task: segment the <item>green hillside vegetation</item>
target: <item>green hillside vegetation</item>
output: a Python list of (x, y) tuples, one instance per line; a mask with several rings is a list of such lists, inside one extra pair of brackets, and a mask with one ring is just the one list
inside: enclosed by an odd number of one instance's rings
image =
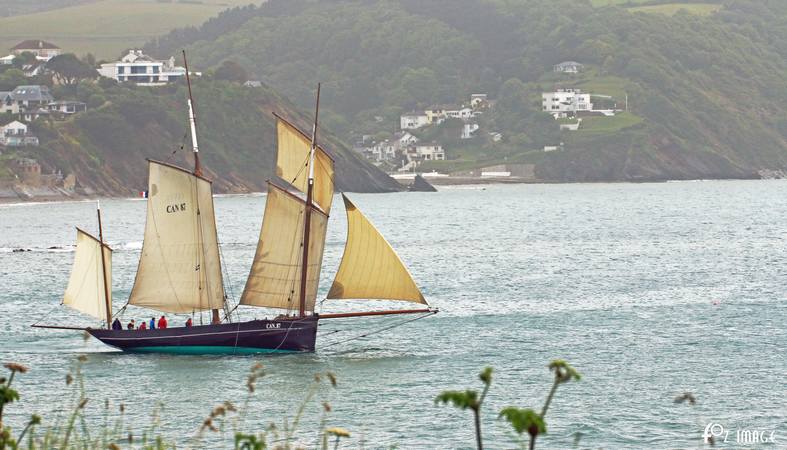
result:
[[(783, 75), (787, 70), (787, 1), (724, 0), (713, 14), (640, 14), (627, 8), (668, 3), (654, 1), (599, 8), (587, 1), (545, 0), (502, 1), (498, 0), (382, 0), (317, 2), (272, 0), (223, 24), (221, 18), (200, 29), (181, 30), (148, 44), (148, 51), (165, 55), (187, 44), (196, 64), (213, 68), (228, 58), (243, 64), (251, 74), (290, 96), (304, 108), (313, 100), (301, 87), (323, 82), (325, 122), (344, 137), (396, 131), (399, 113), (436, 104), (460, 103), (476, 92), (488, 93), (496, 106), (482, 116), (482, 133), (473, 142), (475, 154), (483, 157), (476, 165), (511, 159), (534, 162), (538, 177), (562, 180), (635, 180), (676, 178), (753, 177), (758, 170), (787, 168), (787, 116)], [(540, 92), (575, 85), (595, 94), (610, 95), (621, 110), (628, 95), (630, 113), (610, 121), (592, 118), (584, 132), (559, 131), (557, 121), (541, 111)], [(586, 64), (586, 72), (577, 77), (551, 73), (553, 64), (572, 59)], [(468, 157), (470, 143), (447, 148), (448, 158)], [(565, 151), (536, 156), (535, 150), (565, 141)], [(502, 132), (502, 142), (490, 142), (487, 132)]]
[[(55, 87), (56, 97), (77, 99), (88, 103), (89, 110), (63, 122), (39, 120), (33, 123), (32, 131), (39, 137), (42, 146), (25, 148), (4, 154), (6, 164), (14, 157), (30, 157), (39, 160), (45, 172), (60, 170), (65, 174), (74, 173), (80, 185), (105, 195), (130, 195), (147, 188), (147, 158), (171, 162), (188, 168), (193, 167), (186, 109), (186, 87), (181, 83), (158, 88), (135, 87), (103, 80), (98, 84), (83, 82), (72, 88)], [(195, 99), (198, 118), (201, 158), (206, 176), (214, 180), (214, 189), (218, 192), (245, 192), (266, 190), (266, 180), (273, 177), (275, 146), (275, 127), (274, 110), (306, 130), (310, 129), (310, 119), (300, 113), (285, 99), (266, 87), (248, 88), (235, 83), (199, 79), (194, 84)], [(336, 187), (341, 190), (371, 192), (399, 190), (398, 184), (353, 152), (323, 128), (320, 134), (322, 143), (336, 158)]]
[(700, 15), (707, 15), (716, 12), (721, 9), (722, 5), (710, 3), (669, 3), (665, 4), (653, 5), (630, 7), (628, 11), (636, 12), (655, 13), (673, 15), (680, 11), (684, 11), (688, 13)]
[(53, 42), (67, 51), (82, 54), (91, 53), (102, 59), (116, 58), (124, 49), (141, 46), (153, 37), (166, 33), (173, 29), (200, 24), (228, 8), (262, 2), (258, 0), (99, 0), (56, 9), (0, 19), (0, 49), (7, 49), (26, 39), (43, 39)]

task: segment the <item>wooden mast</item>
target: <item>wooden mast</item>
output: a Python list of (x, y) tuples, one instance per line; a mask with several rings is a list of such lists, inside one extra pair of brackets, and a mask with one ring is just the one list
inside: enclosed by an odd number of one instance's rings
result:
[(185, 50), (182, 50), (186, 73), (186, 77), (189, 97), (188, 99), (189, 113), (189, 117), (192, 141), (193, 152), (195, 160), (194, 163), (194, 174), (198, 176), (202, 176), (201, 163), (200, 165), (199, 154), (196, 131), (196, 119), (194, 103), (192, 93), (189, 70)]
[(97, 199), (97, 212), (99, 235), (100, 249), (102, 265), (102, 270), (104, 289), (105, 299), (106, 315), (107, 329), (111, 329), (111, 316), (110, 289), (108, 282), (106, 268), (106, 260), (104, 251), (105, 243), (104, 245), (100, 205), (99, 201)]
[(316, 104), (312, 136), (310, 153), (309, 158), (309, 172), (307, 192), (305, 207), (302, 263), (299, 310), (299, 317), (305, 317), (306, 313), (306, 298), (308, 271), (308, 253), (310, 237), (310, 226), (313, 203), (314, 167), (314, 158), (316, 147), (320, 94), (320, 83), (317, 85)]
[[(194, 103), (190, 79), (190, 74), (185, 50), (182, 50), (185, 71), (189, 98), (188, 99), (190, 128), (192, 141), (192, 146), (194, 158), (194, 169), (193, 174), (199, 177), (203, 177), (199, 156), (199, 151), (197, 138), (195, 106)], [(212, 316), (211, 323), (221, 323), (219, 309), (212, 309)]]

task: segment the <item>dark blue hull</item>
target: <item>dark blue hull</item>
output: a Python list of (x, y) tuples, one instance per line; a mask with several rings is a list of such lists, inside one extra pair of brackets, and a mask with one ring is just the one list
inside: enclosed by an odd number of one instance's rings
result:
[(293, 352), (314, 352), (318, 320), (315, 316), (300, 319), (270, 320), (256, 320), (245, 322), (149, 330), (108, 330), (104, 329), (88, 330), (91, 335), (108, 345), (126, 352), (187, 354), (243, 354)]

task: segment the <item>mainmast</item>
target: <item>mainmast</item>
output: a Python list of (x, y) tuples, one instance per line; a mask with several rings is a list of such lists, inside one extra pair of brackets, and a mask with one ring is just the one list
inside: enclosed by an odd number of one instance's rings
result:
[(194, 160), (194, 175), (198, 176), (202, 176), (202, 172), (200, 163), (196, 129), (196, 118), (191, 86), (189, 70), (185, 50), (183, 50), (183, 55), (184, 65), (186, 72), (186, 76), (189, 99), (188, 97), (189, 117), (190, 127)]
[(309, 169), (304, 221), (303, 248), (299, 310), (300, 317), (304, 317), (306, 308), (306, 298), (308, 271), (308, 254), (310, 235), (311, 216), (313, 205), (314, 169), (314, 159), (316, 147), (320, 93), (320, 83), (317, 85), (316, 104), (310, 152), (308, 165)]
[[(186, 77), (189, 99), (188, 97), (189, 117), (190, 127), (194, 160), (194, 169), (193, 174), (199, 177), (203, 176), (200, 162), (196, 128), (196, 117), (190, 79), (190, 75), (185, 50), (183, 52), (184, 67), (186, 71)], [(220, 323), (219, 309), (212, 309), (212, 323)]]
[(101, 264), (105, 297), (106, 315), (107, 329), (111, 329), (111, 314), (112, 316), (109, 290), (110, 289), (107, 276), (106, 267), (106, 259), (104, 251), (104, 246), (103, 233), (100, 208), (100, 204), (97, 199), (97, 215), (98, 221), (99, 237), (101, 260)]

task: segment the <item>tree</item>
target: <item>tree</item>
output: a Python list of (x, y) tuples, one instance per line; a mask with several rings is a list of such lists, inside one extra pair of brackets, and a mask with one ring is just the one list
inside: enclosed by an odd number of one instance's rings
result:
[(70, 86), (77, 84), (80, 80), (89, 79), (94, 79), (98, 77), (97, 71), (92, 67), (79, 59), (73, 54), (63, 54), (54, 57), (48, 61), (46, 65), (47, 69), (53, 72), (55, 81)]
[(239, 64), (230, 60), (225, 60), (216, 70), (214, 74), (215, 79), (242, 83), (248, 80), (248, 74), (245, 68), (244, 68)]
[(36, 57), (33, 53), (29, 52), (23, 52), (15, 57), (12, 62), (14, 66), (21, 69), (24, 65), (31, 64), (35, 63), (37, 61)]

